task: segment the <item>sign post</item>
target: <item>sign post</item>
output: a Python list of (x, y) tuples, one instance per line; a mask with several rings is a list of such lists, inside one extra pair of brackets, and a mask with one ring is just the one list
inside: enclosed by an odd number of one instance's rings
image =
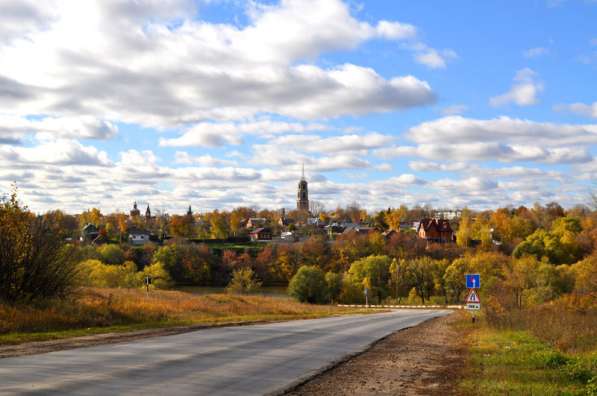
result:
[(366, 301), (366, 305), (367, 307), (369, 306), (368, 297), (368, 290), (369, 290), (366, 286), (364, 289), (364, 293)]
[(147, 274), (144, 278), (144, 282), (146, 287), (146, 293), (149, 294), (149, 286), (151, 285), (152, 281), (152, 277), (148, 275)]
[(465, 302), (465, 309), (472, 312), (472, 322), (475, 323), (476, 319), (475, 312), (481, 309), (481, 304), (479, 296), (477, 291), (480, 287), (481, 284), (480, 279), (480, 274), (465, 274), (466, 285), (468, 292)]

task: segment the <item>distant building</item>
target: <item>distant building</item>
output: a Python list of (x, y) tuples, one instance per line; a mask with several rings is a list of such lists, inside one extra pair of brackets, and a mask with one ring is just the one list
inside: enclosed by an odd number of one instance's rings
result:
[(304, 163), (303, 165), (302, 172), (302, 176), (300, 180), (298, 185), (297, 200), (297, 210), (302, 211), (308, 212), (309, 210), (308, 187), (308, 183), (305, 178), (304, 169)]
[(281, 240), (290, 242), (294, 242), (298, 241), (298, 237), (295, 232), (282, 232), (281, 235)]
[(443, 219), (452, 220), (460, 217), (462, 213), (462, 210), (456, 209), (439, 209), (434, 211), (435, 217), (439, 219)]
[(149, 242), (150, 242), (150, 234), (148, 231), (134, 227), (128, 230), (128, 236), (129, 234), (128, 240), (130, 244), (135, 245), (143, 245)]
[(258, 228), (251, 232), (249, 234), (251, 241), (255, 241), (272, 240), (272, 233), (271, 229), (267, 228), (263, 227), (265, 228)]
[(455, 242), (455, 236), (448, 220), (444, 219), (428, 218), (420, 220), (417, 230), (418, 237), (427, 241), (432, 242), (444, 243), (449, 242)]
[(396, 235), (398, 235), (398, 233), (397, 231), (392, 229), (393, 230), (389, 230), (382, 233), (382, 236), (387, 240), (389, 240)]
[(100, 233), (98, 227), (93, 224), (89, 223), (82, 228), (80, 240), (82, 242), (93, 243), (100, 235)]
[(133, 208), (130, 212), (130, 216), (134, 218), (140, 216), (140, 212), (137, 205), (137, 202), (134, 202)]
[(149, 204), (148, 203), (145, 214), (145, 218), (147, 222), (151, 221), (151, 212)]
[(372, 227), (367, 226), (360, 224), (349, 223), (345, 225), (345, 230), (341, 233), (344, 234), (356, 233), (360, 235), (367, 235), (371, 233), (376, 231), (376, 229)]
[(267, 219), (265, 218), (249, 218), (246, 224), (246, 229), (260, 228), (264, 227), (267, 223)]

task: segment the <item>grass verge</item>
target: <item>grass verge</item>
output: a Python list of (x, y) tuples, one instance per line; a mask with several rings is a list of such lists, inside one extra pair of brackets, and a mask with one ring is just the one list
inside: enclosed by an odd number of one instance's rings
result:
[(488, 327), (482, 319), (469, 335), (470, 353), (466, 366), (465, 377), (459, 387), (459, 393), (473, 395), (597, 395), (597, 350), (571, 354), (562, 353), (547, 342), (541, 340), (526, 330), (506, 330)]
[(219, 325), (327, 317), (337, 315), (368, 312), (367, 310), (302, 304), (288, 298), (260, 296), (245, 296), (218, 294), (200, 296), (178, 291), (152, 291), (147, 295), (144, 291), (135, 289), (115, 289), (83, 288), (72, 299), (49, 301), (33, 306), (14, 306), (0, 303), (0, 345), (17, 344), (25, 342), (51, 340), (104, 333), (133, 331), (146, 329), (198, 325)]

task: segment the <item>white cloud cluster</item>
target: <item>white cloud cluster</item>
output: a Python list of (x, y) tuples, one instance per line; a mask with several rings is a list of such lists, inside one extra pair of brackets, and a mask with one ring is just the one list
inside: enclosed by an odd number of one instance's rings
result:
[(380, 149), (375, 152), (383, 158), (406, 156), (417, 156), (434, 160), (446, 159), (463, 161), (478, 160), (521, 161), (534, 161), (548, 163), (572, 163), (589, 161), (592, 157), (587, 149), (587, 145), (597, 143), (597, 124), (577, 125), (571, 124), (541, 123), (507, 117), (484, 120), (466, 118), (461, 116), (451, 116), (432, 121), (422, 123), (408, 130), (407, 136), (419, 145), (415, 146), (397, 146)]
[(568, 104), (562, 104), (554, 106), (555, 111), (564, 111), (573, 113), (581, 116), (593, 118), (597, 118), (597, 101), (590, 104), (580, 103), (580, 102)]
[(491, 106), (497, 107), (506, 105), (512, 103), (521, 106), (528, 106), (536, 104), (538, 100), (537, 95), (543, 91), (543, 84), (538, 80), (537, 75), (531, 68), (524, 68), (517, 72), (514, 78), (514, 83), (508, 92), (491, 98), (489, 102)]
[(4, 115), (0, 114), (0, 144), (15, 144), (19, 143), (23, 137), (29, 134), (36, 134), (38, 138), (43, 138), (47, 140), (56, 139), (110, 139), (117, 133), (118, 129), (113, 123), (88, 116), (52, 117), (45, 117), (38, 119), (31, 119), (10, 115)]
[(34, 24), (24, 33), (11, 33), (11, 41), (0, 39), (0, 104), (9, 102), (18, 115), (45, 114), (66, 114), (91, 115), (101, 119), (124, 121), (154, 127), (178, 126), (209, 119), (238, 119), (261, 113), (273, 113), (299, 118), (324, 118), (420, 106), (433, 102), (435, 97), (429, 84), (412, 76), (399, 76), (386, 79), (371, 69), (351, 64), (323, 68), (308, 62), (325, 51), (351, 49), (370, 39), (405, 40), (417, 34), (414, 26), (393, 21), (381, 21), (374, 25), (355, 19), (341, 0), (283, 0), (277, 5), (254, 6), (247, 27), (210, 23), (194, 19), (196, 11), (190, 1), (176, 0), (167, 1), (141, 0), (135, 2), (76, 0), (55, 3), (53, 11), (54, 18), (46, 19), (43, 28)]

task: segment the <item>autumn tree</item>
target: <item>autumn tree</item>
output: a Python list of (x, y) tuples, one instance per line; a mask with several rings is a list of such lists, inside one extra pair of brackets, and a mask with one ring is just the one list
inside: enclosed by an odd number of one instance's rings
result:
[(27, 302), (42, 298), (63, 297), (67, 296), (74, 286), (76, 278), (76, 269), (75, 264), (77, 260), (74, 247), (64, 243), (61, 235), (53, 232), (52, 225), (44, 216), (35, 216), (26, 208), (18, 203), (16, 187), (10, 197), (0, 203), (0, 298), (11, 302), (20, 301)]
[(368, 256), (370, 257), (363, 258), (352, 263), (348, 272), (349, 275), (355, 284), (360, 285), (369, 289), (372, 296), (376, 294), (379, 305), (388, 294), (388, 284), (389, 276), (390, 258), (386, 256)]

